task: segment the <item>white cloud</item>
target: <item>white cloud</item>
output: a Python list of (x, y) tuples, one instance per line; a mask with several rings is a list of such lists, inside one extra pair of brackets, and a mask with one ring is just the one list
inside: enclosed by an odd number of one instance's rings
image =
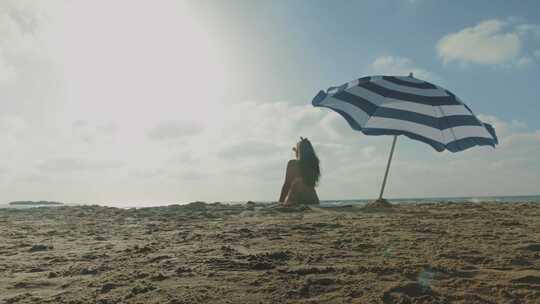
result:
[(190, 170), (188, 171), (181, 172), (174, 174), (171, 175), (171, 178), (173, 178), (181, 180), (196, 181), (200, 181), (204, 182), (204, 179), (208, 177), (208, 175), (201, 172), (201, 171)]
[(200, 158), (197, 157), (194, 152), (188, 151), (183, 151), (171, 156), (168, 161), (172, 164), (178, 163), (183, 165), (196, 164), (200, 162)]
[(516, 28), (521, 35), (526, 36), (530, 35), (537, 39), (540, 39), (540, 25), (534, 24), (520, 24), (516, 26)]
[(514, 28), (509, 26), (508, 22), (495, 19), (484, 21), (473, 27), (466, 28), (458, 32), (449, 34), (443, 37), (437, 44), (437, 50), (444, 63), (449, 63), (455, 61), (461, 63), (496, 64), (506, 63), (517, 59), (521, 51), (522, 43), (519, 32)]
[(77, 120), (72, 123), (72, 129), (74, 137), (77, 138), (86, 143), (95, 143), (101, 140), (112, 137), (116, 133), (116, 128), (115, 124), (111, 123), (98, 124), (92, 123), (82, 120)]
[(44, 109), (50, 110), (54, 104), (59, 98), (58, 79), (54, 65), (52, 64), (45, 37), (48, 14), (48, 10), (53, 8), (56, 4), (22, 0), (5, 0), (0, 2), (0, 97), (3, 113), (23, 115), (34, 115), (33, 119), (42, 119), (43, 115), (39, 112)]
[(20, 131), (20, 130), (25, 128), (27, 124), (25, 120), (21, 117), (16, 115), (3, 115), (1, 116), (0, 117), (0, 132), (4, 134), (8, 134), (14, 132)]
[(437, 51), (439, 56), (445, 64), (455, 62), (462, 65), (471, 64), (498, 65), (506, 67), (524, 67), (531, 66), (534, 62), (533, 58), (538, 57), (533, 49), (540, 40), (540, 25), (524, 23), (520, 18), (508, 18), (504, 20), (495, 19), (483, 21), (475, 26), (466, 28), (460, 31), (446, 35), (437, 44)]
[(0, 141), (3, 147), (4, 151), (11, 149), (15, 146), (19, 138), (24, 137), (24, 132), (28, 129), (28, 124), (25, 119), (20, 116), (16, 115), (0, 115)]
[(203, 127), (198, 124), (190, 122), (164, 122), (150, 130), (148, 134), (149, 138), (156, 140), (172, 140), (192, 136), (199, 134), (203, 131)]
[(4, 84), (9, 83), (15, 80), (17, 74), (15, 68), (7, 62), (5, 57), (3, 56), (1, 52), (0, 53), (0, 85)]
[(80, 158), (68, 157), (59, 158), (48, 160), (40, 164), (39, 167), (40, 170), (46, 173), (72, 172), (76, 172), (92, 170), (112, 169), (121, 167), (122, 163), (119, 161), (93, 161), (85, 159)]
[(403, 57), (395, 56), (381, 56), (376, 58), (370, 66), (371, 71), (376, 74), (395, 75), (399, 75), (406, 76), (413, 72), (414, 76), (424, 80), (432, 81), (436, 82), (440, 80), (440, 77), (424, 69), (417, 67), (411, 59)]
[(279, 151), (283, 150), (281, 146), (274, 143), (261, 140), (245, 140), (235, 143), (229, 143), (218, 153), (220, 157), (222, 157), (228, 161), (237, 159), (242, 158), (248, 158), (253, 157), (258, 158), (275, 155)]
[(40, 60), (44, 56), (42, 46), (39, 40), (41, 34), (39, 24), (43, 22), (46, 15), (41, 5), (32, 1), (20, 0), (5, 0), (0, 3), (0, 38), (0, 72), (0, 85), (3, 82), (14, 82), (20, 70), (25, 68), (25, 63), (29, 60)]
[(30, 53), (34, 54), (38, 53), (35, 47), (37, 44), (36, 33), (38, 28), (37, 24), (42, 20), (42, 12), (39, 6), (27, 1), (13, 1), (7, 0), (0, 3), (0, 35), (2, 38), (0, 41), (0, 46), (3, 50), (3, 55), (10, 56), (25, 56)]

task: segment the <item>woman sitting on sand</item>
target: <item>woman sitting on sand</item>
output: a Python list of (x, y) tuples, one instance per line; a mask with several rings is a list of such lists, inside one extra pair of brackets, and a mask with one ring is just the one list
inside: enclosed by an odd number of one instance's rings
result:
[(300, 140), (293, 149), (296, 155), (296, 159), (290, 160), (287, 165), (285, 181), (281, 191), (279, 202), (282, 202), (287, 205), (292, 204), (319, 204), (319, 199), (315, 190), (315, 186), (316, 186), (320, 176), (319, 162), (312, 145), (308, 139), (300, 137)]

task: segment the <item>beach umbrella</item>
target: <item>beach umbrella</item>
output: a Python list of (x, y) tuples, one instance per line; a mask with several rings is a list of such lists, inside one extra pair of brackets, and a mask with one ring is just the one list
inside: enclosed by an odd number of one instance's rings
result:
[(396, 144), (397, 136), (403, 135), (411, 139), (423, 142), (440, 152), (446, 150), (453, 152), (458, 152), (475, 146), (488, 145), (494, 147), (498, 142), (494, 128), (490, 125), (479, 120), (467, 105), (462, 102), (456, 95), (441, 87), (414, 77), (412, 73), (407, 76), (369, 76), (354, 80), (337, 87), (331, 87), (325, 91), (320, 91), (312, 101), (313, 106), (329, 108), (341, 115), (353, 129), (368, 135), (393, 135), (393, 140), (378, 200), (383, 200), (383, 195), (388, 173)]

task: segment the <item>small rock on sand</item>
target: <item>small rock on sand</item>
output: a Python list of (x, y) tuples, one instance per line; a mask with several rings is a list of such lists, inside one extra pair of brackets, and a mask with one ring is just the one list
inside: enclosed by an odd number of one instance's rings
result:
[(102, 286), (100, 290), (100, 293), (107, 293), (118, 286), (114, 285), (116, 284), (111, 283), (107, 283), (103, 285)]
[(33, 245), (29, 250), (29, 252), (32, 252), (45, 251), (53, 249), (53, 246), (50, 246), (39, 244), (35, 245)]

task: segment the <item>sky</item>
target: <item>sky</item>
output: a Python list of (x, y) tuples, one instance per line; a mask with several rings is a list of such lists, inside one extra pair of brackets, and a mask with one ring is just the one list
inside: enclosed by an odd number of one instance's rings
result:
[(501, 143), (496, 147), (476, 147), (460, 153), (437, 152), (426, 144), (399, 137), (385, 193), (388, 198), (411, 197), (530, 195), (540, 193), (540, 87), (540, 1), (483, 1), (465, 2), (428, 0), (364, 1), (207, 1), (138, 1), (55, 1), (0, 0), (0, 202), (23, 200), (47, 200), (115, 205), (154, 205), (195, 201), (217, 201), (278, 200), (286, 165), (300, 136), (310, 138), (321, 161), (322, 177), (317, 191), (322, 200), (374, 198), (378, 195), (392, 139), (387, 136), (366, 136), (352, 130), (338, 114), (310, 105), (317, 91), (368, 75), (414, 75), (455, 92), (484, 121), (494, 124)]

